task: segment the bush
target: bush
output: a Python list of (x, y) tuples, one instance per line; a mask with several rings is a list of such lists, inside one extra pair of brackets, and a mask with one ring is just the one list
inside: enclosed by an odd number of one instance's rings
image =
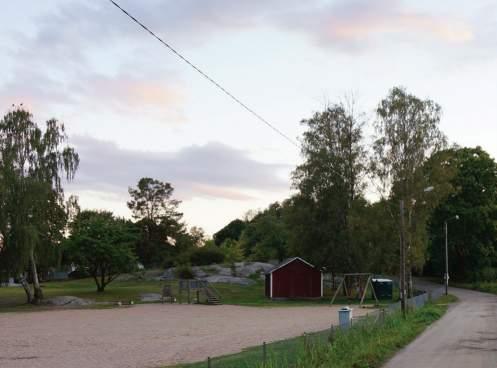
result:
[(193, 279), (195, 276), (193, 270), (192, 270), (190, 265), (186, 264), (182, 264), (184, 265), (178, 265), (175, 269), (175, 276), (180, 279)]
[(197, 266), (201, 266), (208, 265), (216, 263), (222, 263), (224, 260), (224, 255), (222, 251), (216, 246), (209, 247), (203, 247), (197, 248), (192, 251), (190, 255), (190, 261), (192, 265)]
[(479, 273), (478, 277), (478, 281), (485, 282), (489, 282), (496, 281), (497, 279), (497, 269), (490, 267), (484, 267)]
[(224, 258), (225, 262), (229, 263), (233, 263), (242, 261), (244, 257), (243, 256), (243, 251), (241, 247), (239, 242), (231, 239), (226, 239), (220, 247), (220, 249), (224, 255)]

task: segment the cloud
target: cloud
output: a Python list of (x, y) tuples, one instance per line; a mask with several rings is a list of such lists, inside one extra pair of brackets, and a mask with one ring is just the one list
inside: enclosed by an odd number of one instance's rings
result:
[(80, 155), (81, 163), (75, 181), (68, 186), (70, 191), (121, 193), (123, 200), (127, 199), (127, 187), (135, 185), (141, 177), (150, 177), (169, 182), (176, 188), (177, 196), (183, 200), (194, 198), (220, 198), (234, 200), (247, 200), (254, 199), (253, 192), (275, 192), (288, 189), (289, 183), (278, 175), (282, 171), (289, 171), (287, 166), (259, 162), (252, 159), (245, 152), (220, 143), (210, 143), (200, 146), (190, 146), (175, 152), (148, 152), (131, 150), (119, 147), (115, 143), (82, 136), (77, 136), (70, 140)]
[[(467, 22), (447, 15), (435, 15), (430, 7), (423, 11), (414, 9), (401, 0), (308, 0), (304, 2), (299, 0), (244, 0), (240, 1), (224, 0), (150, 0), (138, 2), (131, 0), (119, 0), (119, 4), (172, 44), (182, 48), (204, 42), (214, 34), (228, 30), (249, 30), (262, 26), (290, 29), (310, 36), (326, 47), (343, 47), (347, 42), (357, 47), (385, 35), (394, 34), (408, 40), (414, 35), (429, 36), (438, 41), (451, 44), (470, 41), (473, 37), (473, 30)], [(36, 32), (32, 37), (24, 36), (15, 43), (22, 46), (18, 52), (18, 58), (28, 57), (36, 52), (37, 58), (48, 60), (62, 60), (66, 63), (83, 64), (91, 60), (91, 52), (117, 47), (122, 44), (140, 46), (144, 43), (153, 42), (142, 30), (108, 1), (92, 2), (73, 0), (58, 2), (57, 10), (36, 17)], [(132, 57), (140, 57), (135, 52)]]
[(437, 16), (428, 13), (409, 9), (404, 6), (400, 0), (380, 0), (376, 1), (362, 0), (350, 0), (325, 4), (318, 8), (311, 9), (299, 14), (288, 14), (282, 23), (288, 27), (310, 35), (321, 45), (325, 47), (338, 47), (350, 49), (362, 49), (374, 42), (386, 39), (383, 37), (390, 35), (407, 40), (415, 39), (420, 36), (428, 37), (440, 42), (448, 44), (463, 43), (472, 40), (473, 34), (471, 27), (465, 22), (447, 17)]
[(185, 120), (182, 109), (184, 98), (183, 88), (177, 84), (161, 80), (156, 80), (142, 79), (126, 75), (120, 75), (109, 77), (102, 75), (94, 75), (84, 79), (84, 87), (80, 88), (79, 94), (80, 98), (80, 108), (91, 111), (97, 109), (117, 114), (121, 117), (125, 117), (131, 120), (139, 116), (141, 121), (144, 118), (151, 118), (151, 120), (181, 122)]
[(10, 81), (0, 86), (0, 104), (4, 109), (10, 105), (22, 103), (33, 111), (42, 111), (50, 106), (77, 106), (80, 111), (96, 113), (107, 113), (119, 115), (120, 119), (139, 120), (148, 120), (166, 122), (184, 122), (185, 118), (182, 107), (185, 99), (183, 89), (178, 83), (159, 79), (154, 80), (121, 74), (112, 77), (90, 72), (68, 80), (62, 80), (28, 69), (18, 75)]
[[(80, 0), (58, 0), (42, 12), (31, 16), (32, 29), (28, 32), (18, 26), (0, 37), (5, 46), (5, 58), (10, 66), (4, 69), (4, 77), (0, 82), (0, 102), (5, 106), (22, 102), (36, 110), (61, 105), (105, 112), (134, 120), (139, 116), (143, 120), (185, 122), (183, 110), (188, 88), (178, 76), (183, 67), (172, 59), (170, 66), (157, 60), (165, 51), (150, 37), (107, 1), (91, 2)], [(448, 16), (413, 9), (400, 0), (341, 0), (335, 1), (313, 0), (249, 0), (243, 1), (221, 0), (150, 0), (139, 2), (131, 0), (119, 0), (120, 4), (181, 50), (204, 42), (214, 35), (227, 31), (250, 30), (263, 26), (305, 34), (323, 48), (337, 48), (347, 51), (361, 50), (389, 39), (415, 41), (420, 37), (432, 39), (439, 43), (454, 45), (465, 44), (474, 40), (474, 31), (466, 21)], [(470, 55), (482, 53), (464, 52)]]

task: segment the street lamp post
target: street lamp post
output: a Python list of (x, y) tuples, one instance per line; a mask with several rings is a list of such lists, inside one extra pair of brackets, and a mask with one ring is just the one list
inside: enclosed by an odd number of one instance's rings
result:
[(445, 242), (445, 272), (444, 276), (445, 290), (445, 295), (448, 295), (449, 274), (448, 257), (448, 222), (453, 219), (458, 221), (459, 217), (460, 216), (456, 215), (455, 216), (444, 221)]
[(401, 310), (404, 317), (406, 316), (406, 301), (405, 278), (405, 235), (404, 204), (404, 200), (400, 200), (400, 250), (400, 270), (399, 274), (400, 292)]

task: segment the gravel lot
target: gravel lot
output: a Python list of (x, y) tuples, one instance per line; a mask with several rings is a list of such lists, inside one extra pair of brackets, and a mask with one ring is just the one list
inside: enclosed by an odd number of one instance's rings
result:
[[(0, 368), (83, 368), (96, 367), (100, 368), (153, 367), (170, 364), (202, 360), (209, 356), (215, 356), (237, 352), (246, 347), (257, 345), (265, 341), (274, 341), (299, 335), (303, 333), (325, 329), (337, 321), (338, 307), (334, 306), (260, 308), (256, 307), (153, 304), (115, 309), (93, 310), (66, 310), (0, 314)], [(354, 315), (366, 314), (367, 310), (355, 308)]]

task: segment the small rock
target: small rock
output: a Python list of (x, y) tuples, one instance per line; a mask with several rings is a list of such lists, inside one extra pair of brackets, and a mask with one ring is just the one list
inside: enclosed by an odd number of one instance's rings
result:
[(162, 297), (161, 294), (155, 293), (142, 293), (144, 294), (140, 294), (140, 300), (143, 302), (154, 302), (161, 301)]

